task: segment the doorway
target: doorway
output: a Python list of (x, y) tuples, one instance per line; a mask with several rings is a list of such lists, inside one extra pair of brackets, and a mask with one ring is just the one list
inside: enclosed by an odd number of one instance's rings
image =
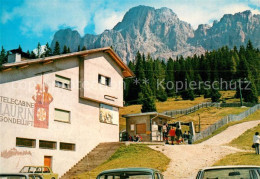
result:
[(52, 156), (44, 156), (44, 166), (46, 166), (52, 169)]

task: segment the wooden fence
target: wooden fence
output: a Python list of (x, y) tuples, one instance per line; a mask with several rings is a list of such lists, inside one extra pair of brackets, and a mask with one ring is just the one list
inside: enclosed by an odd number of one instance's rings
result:
[[(176, 110), (172, 110), (163, 112), (163, 114), (168, 115), (172, 117), (177, 116), (175, 115), (181, 114), (186, 115), (194, 112), (202, 108), (207, 107), (239, 107), (241, 106), (240, 103), (219, 103), (205, 102), (207, 103), (202, 103), (189, 108)], [(254, 106), (254, 104), (252, 103), (243, 103), (243, 106), (250, 107)]]
[[(208, 127), (208, 128), (200, 133), (196, 134), (193, 139), (193, 141), (196, 141), (204, 138), (209, 136), (215, 131), (219, 128), (229, 123), (229, 122), (242, 120), (251, 114), (252, 114), (258, 110), (260, 109), (260, 104), (256, 104), (256, 105), (252, 107), (246, 111), (241, 113), (237, 115), (229, 115), (223, 118), (217, 122)], [(228, 107), (230, 107), (229, 105)]]

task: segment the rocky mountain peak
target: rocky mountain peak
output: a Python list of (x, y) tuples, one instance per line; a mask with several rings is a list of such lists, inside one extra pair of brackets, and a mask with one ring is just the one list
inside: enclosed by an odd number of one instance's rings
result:
[(260, 25), (260, 15), (253, 15), (251, 11), (240, 12), (233, 15), (229, 14), (224, 15), (219, 21), (214, 21), (212, 26), (205, 24), (201, 24), (195, 31), (190, 24), (179, 19), (177, 15), (170, 9), (165, 7), (158, 9), (146, 6), (138, 6), (132, 8), (124, 15), (123, 20), (116, 25), (112, 30), (106, 30), (101, 34), (97, 35), (87, 34), (83, 37), (76, 31), (69, 29), (60, 30), (55, 33), (54, 38), (50, 47), (54, 48), (55, 42), (59, 41), (61, 48), (66, 44), (72, 51), (76, 51), (79, 44), (81, 47), (85, 46), (89, 49), (98, 48), (106, 46), (113, 46), (114, 49), (125, 62), (129, 62), (130, 60), (134, 60), (137, 50), (145, 54), (149, 54), (155, 58), (168, 59), (169, 57), (174, 58), (179, 55), (187, 56), (191, 55), (204, 53), (207, 50), (215, 49), (226, 45), (230, 47), (244, 45), (250, 39), (255, 47), (260, 47)]
[(65, 45), (70, 48), (71, 51), (77, 51), (79, 45), (81, 40), (81, 37), (78, 31), (74, 30), (70, 29), (72, 28), (68, 28), (66, 29), (62, 29), (56, 32), (54, 36), (53, 40), (51, 44), (51, 48), (54, 49), (56, 41), (58, 41), (61, 46), (61, 50), (64, 45)]

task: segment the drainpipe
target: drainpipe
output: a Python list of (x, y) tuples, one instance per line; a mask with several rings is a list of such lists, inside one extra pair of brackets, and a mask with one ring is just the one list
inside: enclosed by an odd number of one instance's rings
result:
[(158, 117), (159, 114), (157, 113), (155, 117), (151, 118), (150, 121), (150, 129), (151, 133), (150, 134), (150, 139), (152, 143), (152, 120), (156, 118), (157, 117)]

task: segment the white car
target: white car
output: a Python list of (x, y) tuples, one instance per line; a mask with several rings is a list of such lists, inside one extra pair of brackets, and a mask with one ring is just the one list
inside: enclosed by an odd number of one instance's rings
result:
[(37, 174), (33, 174), (17, 173), (3, 173), (1, 174), (0, 172), (0, 179), (43, 179), (43, 177)]
[(204, 168), (199, 171), (197, 175), (196, 179), (229, 179), (227, 178), (236, 179), (260, 179), (260, 166), (238, 165), (240, 166), (220, 166)]

